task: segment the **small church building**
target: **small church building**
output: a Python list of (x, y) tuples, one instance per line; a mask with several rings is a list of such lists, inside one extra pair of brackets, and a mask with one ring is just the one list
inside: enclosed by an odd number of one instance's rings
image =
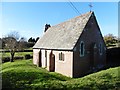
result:
[(94, 12), (91, 11), (86, 13), (59, 24), (54, 26), (51, 26), (47, 27), (43, 35), (36, 43), (33, 47), (33, 64), (45, 68), (49, 71), (52, 72), (56, 72), (65, 75), (69, 77), (79, 77), (84, 75), (92, 71), (93, 72), (99, 69), (104, 67), (106, 63), (106, 48), (100, 29), (95, 16)]

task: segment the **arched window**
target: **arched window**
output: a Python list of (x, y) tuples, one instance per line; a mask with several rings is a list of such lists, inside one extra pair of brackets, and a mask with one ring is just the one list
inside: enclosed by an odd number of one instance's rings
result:
[(81, 41), (80, 46), (80, 57), (83, 57), (84, 55), (85, 50), (84, 47), (85, 46), (83, 41)]
[(102, 44), (100, 42), (99, 47), (99, 54), (102, 55)]

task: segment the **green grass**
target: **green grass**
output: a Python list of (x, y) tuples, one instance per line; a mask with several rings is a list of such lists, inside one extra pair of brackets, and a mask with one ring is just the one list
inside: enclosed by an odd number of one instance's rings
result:
[(3, 88), (20, 88), (28, 90), (29, 89), (35, 90), (48, 89), (68, 89), (73, 90), (77, 89), (99, 90), (119, 90), (120, 88), (120, 79), (119, 75), (120, 67), (112, 68), (105, 70), (92, 74), (86, 76), (81, 78), (75, 78), (77, 79), (67, 77), (57, 73), (53, 72), (49, 72), (45, 69), (38, 67), (37, 67), (32, 64), (32, 60), (21, 60), (17, 61), (17, 60), (14, 62), (9, 62), (2, 64), (2, 74), (3, 84), (2, 82)]
[[(32, 57), (33, 53), (34, 52), (15, 52), (15, 56), (13, 57), (18, 57), (19, 56), (24, 57), (26, 54), (30, 54)], [(3, 56), (1, 57), (10, 57), (10, 53), (8, 52), (0, 54)]]

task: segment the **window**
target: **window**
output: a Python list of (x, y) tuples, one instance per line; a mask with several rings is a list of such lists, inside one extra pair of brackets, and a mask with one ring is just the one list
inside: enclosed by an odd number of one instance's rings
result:
[(59, 60), (64, 61), (64, 55), (61, 51), (61, 53), (59, 53)]
[(102, 44), (100, 42), (99, 47), (99, 54), (102, 55)]
[(80, 46), (80, 57), (83, 57), (84, 55), (85, 50), (84, 47), (84, 43), (85, 42), (81, 41)]

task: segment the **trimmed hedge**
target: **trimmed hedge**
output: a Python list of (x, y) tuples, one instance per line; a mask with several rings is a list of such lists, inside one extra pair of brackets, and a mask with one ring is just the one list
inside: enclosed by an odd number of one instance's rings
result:
[(119, 61), (120, 57), (120, 47), (116, 48), (113, 48), (107, 49), (107, 53), (106, 51), (107, 57), (107, 62), (113, 62), (120, 63), (120, 59)]
[[(33, 50), (18, 50), (20, 51), (15, 51), (18, 52), (33, 52)], [(0, 52), (11, 52), (8, 50), (0, 50)]]
[(10, 60), (10, 57), (2, 57), (2, 63), (7, 62), (11, 61)]
[[(16, 56), (15, 55), (14, 60), (19, 60), (20, 59), (21, 60), (25, 58), (26, 59), (30, 59), (34, 57), (29, 55), (31, 54), (27, 54), (23, 57), (24, 56)], [(9, 62), (10, 61), (10, 57), (2, 57), (2, 63)]]
[[(11, 61), (10, 60), (10, 57), (2, 57), (2, 63), (7, 62)], [(13, 60), (24, 59), (24, 57), (18, 56), (13, 58), (15, 59)]]
[(26, 54), (25, 57), (25, 59), (30, 59), (31, 58), (30, 54)]

